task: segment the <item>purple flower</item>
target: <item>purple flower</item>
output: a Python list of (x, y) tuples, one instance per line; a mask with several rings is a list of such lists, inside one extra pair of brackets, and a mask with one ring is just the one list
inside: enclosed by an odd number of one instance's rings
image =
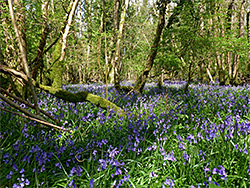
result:
[(22, 174), (26, 171), (23, 169), (21, 169), (20, 172)]
[(154, 141), (152, 146), (147, 148), (147, 150), (151, 151), (153, 148), (154, 152), (157, 148), (156, 141), (155, 143)]
[(250, 165), (247, 171), (248, 175), (250, 175)]
[(77, 187), (76, 186), (73, 180), (71, 180), (69, 184), (68, 183), (67, 187), (73, 188)]
[(20, 186), (18, 184), (14, 183), (12, 188), (20, 188)]
[(40, 171), (41, 172), (43, 172), (45, 169), (45, 165), (43, 165)]
[(217, 186), (218, 186), (220, 185), (216, 182), (213, 183)]
[(183, 158), (188, 161), (189, 159), (189, 155), (186, 154), (184, 150), (183, 153)]
[(43, 182), (41, 182), (38, 186), (40, 187), (41, 186), (45, 183)]
[(115, 175), (121, 175), (122, 173), (121, 169), (118, 167), (116, 167), (116, 170)]
[(166, 156), (164, 156), (163, 160), (168, 160), (177, 162), (175, 161), (177, 161), (175, 157), (174, 158), (174, 154), (173, 149), (171, 153), (167, 153), (169, 154)]
[(89, 184), (90, 188), (93, 188), (94, 186), (94, 181), (95, 180), (91, 179)]
[(73, 175), (76, 171), (76, 169), (77, 168), (73, 167), (70, 172), (70, 175), (68, 176), (73, 176)]
[(128, 174), (129, 173), (125, 173), (128, 175), (124, 175), (124, 178), (123, 179), (128, 182), (130, 177)]
[(79, 176), (80, 178), (81, 174), (82, 170), (83, 171), (79, 165), (78, 166), (76, 169), (77, 176)]
[(13, 169), (16, 171), (18, 171), (18, 169), (15, 163), (14, 162)]
[(11, 175), (9, 174), (7, 174), (6, 178), (9, 179), (11, 179)]
[(152, 178), (153, 177), (157, 177), (159, 176), (152, 171), (149, 176)]
[(208, 162), (207, 165), (204, 167), (205, 177), (207, 177), (207, 171), (211, 171), (209, 170), (211, 169), (207, 168), (209, 164)]
[(165, 185), (170, 185), (170, 188), (171, 188), (175, 185), (173, 180), (171, 179), (169, 178), (171, 177), (167, 177), (165, 182), (163, 183), (162, 188), (165, 188)]

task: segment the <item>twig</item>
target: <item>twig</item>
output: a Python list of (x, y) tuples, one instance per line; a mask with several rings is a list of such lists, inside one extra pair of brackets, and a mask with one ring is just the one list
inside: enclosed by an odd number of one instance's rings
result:
[(126, 94), (123, 98), (124, 98), (131, 94), (134, 90), (134, 88)]
[(10, 105), (17, 109), (18, 110), (29, 116), (29, 117), (34, 119), (35, 121), (38, 120), (39, 120), (40, 124), (41, 123), (43, 122), (46, 123), (46, 125), (56, 129), (63, 130), (63, 128), (50, 123), (45, 120), (45, 119), (38, 115), (32, 113), (22, 108), (18, 105), (14, 103), (14, 102), (10, 100), (7, 97), (3, 96), (0, 92), (0, 98), (1, 98)]
[[(34, 109), (35, 109), (34, 105), (33, 105), (27, 101), (24, 100), (12, 94), (0, 87), (0, 91), (5, 93), (7, 95), (15, 99), (15, 100), (19, 100), (18, 101), (23, 103), (28, 106)], [(59, 125), (60, 125), (60, 122), (53, 117), (45, 111), (41, 109), (39, 109), (41, 113), (42, 112), (44, 114)]]
[[(57, 130), (63, 131), (64, 129), (61, 127), (55, 125), (48, 122), (37, 119), (32, 117), (26, 116), (10, 110), (0, 107), (0, 109), (8, 112), (21, 117), (32, 120), (47, 126), (47, 127), (51, 127)], [(66, 130), (66, 129), (64, 130), (71, 133), (73, 131), (69, 130)]]

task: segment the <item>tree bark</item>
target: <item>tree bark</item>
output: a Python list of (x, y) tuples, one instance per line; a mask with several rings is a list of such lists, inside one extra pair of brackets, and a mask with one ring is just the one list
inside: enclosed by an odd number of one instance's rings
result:
[(38, 51), (35, 60), (33, 62), (35, 63), (32, 72), (31, 77), (36, 80), (38, 73), (39, 70), (42, 66), (43, 68), (43, 58), (42, 60), (44, 48), (46, 44), (46, 40), (49, 33), (49, 27), (47, 23), (47, 17), (48, 1), (43, 1), (42, 8), (43, 28), (44, 27), (41, 38), (39, 44)]
[(160, 8), (159, 19), (157, 28), (156, 33), (153, 44), (151, 47), (150, 53), (148, 56), (146, 63), (145, 68), (140, 76), (137, 78), (135, 88), (134, 86), (134, 91), (141, 93), (143, 89), (150, 71), (152, 69), (154, 62), (154, 60), (157, 54), (158, 47), (163, 29), (165, 25), (165, 15), (166, 7), (169, 2), (170, 1), (165, 0), (162, 0), (161, 3)]
[(114, 81), (115, 87), (118, 91), (120, 88), (120, 72), (121, 68), (120, 55), (120, 48), (122, 37), (123, 32), (123, 28), (125, 21), (126, 13), (128, 6), (128, 0), (125, 0), (125, 5), (124, 3), (123, 11), (121, 15), (121, 18), (119, 26), (119, 30), (117, 36), (116, 48), (115, 50), (113, 66), (114, 66)]
[(69, 6), (70, 13), (69, 13), (66, 26), (63, 33), (61, 40), (56, 45), (53, 55), (53, 65), (51, 73), (52, 85), (53, 87), (57, 88), (61, 88), (62, 86), (62, 77), (64, 70), (64, 66), (63, 61), (65, 57), (67, 44), (67, 39), (73, 19), (77, 5), (79, 1), (80, 0), (76, 0), (72, 2), (71, 2)]
[[(114, 52), (115, 54), (114, 46), (116, 42), (117, 38), (117, 32), (119, 28), (119, 10), (120, 2), (119, 0), (115, 0), (114, 2), (113, 15), (113, 33), (110, 39), (109, 48), (107, 59), (108, 59), (108, 73), (107, 75), (108, 83), (114, 83), (114, 63), (113, 65), (114, 59)], [(105, 23), (106, 25), (106, 20)], [(104, 4), (104, 1), (103, 2)]]
[[(101, 36), (103, 28), (104, 18), (104, 12), (103, 10), (101, 18), (101, 22), (99, 31), (98, 42), (97, 50), (98, 52), (98, 62), (99, 70), (101, 78), (101, 79), (105, 84), (105, 74), (102, 68), (101, 63), (101, 46), (102, 36)], [(104, 7), (103, 8), (104, 10)]]
[(25, 31), (24, 24), (25, 26), (24, 9), (24, 5), (20, 2), (17, 0), (16, 3), (18, 3), (18, 7), (20, 8), (20, 12), (21, 11), (19, 16), (20, 16), (21, 23), (22, 25), (19, 24), (19, 29), (16, 23), (16, 19), (14, 14), (12, 0), (8, 0), (9, 5), (9, 9), (11, 18), (15, 33), (17, 38), (20, 51), (21, 55), (22, 63), (24, 70), (27, 76), (29, 85), (31, 90), (35, 106), (36, 113), (39, 115), (39, 109), (37, 103), (37, 98), (34, 87), (32, 82), (30, 73), (27, 60), (27, 53), (26, 48), (27, 50), (26, 42)]

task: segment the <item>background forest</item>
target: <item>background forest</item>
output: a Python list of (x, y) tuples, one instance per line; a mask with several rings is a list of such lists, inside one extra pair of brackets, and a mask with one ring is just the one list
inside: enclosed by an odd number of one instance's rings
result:
[(244, 0), (84, 0), (0, 0), (0, 147), (0, 187), (132, 187), (137, 188), (154, 187), (209, 187), (242, 187), (246, 188), (250, 186), (250, 52), (250, 1)]
[[(118, 74), (118, 80), (136, 80), (145, 67), (156, 33), (159, 16), (159, 8), (160, 4), (155, 1), (142, 0), (127, 1), (97, 1), (89, 0), (76, 2), (75, 11), (70, 8), (74, 1), (21, 1), (15, 0), (14, 4), (17, 24), (21, 33), (21, 37), (26, 43), (27, 58), (32, 78), (42, 83), (57, 86), (56, 84), (100, 82), (114, 83), (114, 73)], [(233, 1), (207, 0), (183, 1), (166, 1), (166, 6), (164, 28), (160, 34), (160, 40), (157, 46), (158, 53), (154, 60), (154, 65), (148, 76), (156, 81), (162, 73), (163, 79), (198, 80), (202, 82), (218, 82), (222, 85), (245, 83), (249, 77), (249, 40), (250, 35), (249, 22), (249, 1)], [(1, 45), (1, 63), (15, 69), (21, 69), (18, 47), (10, 16), (7, 1), (1, 1), (1, 31), (0, 35)], [(68, 14), (73, 11), (74, 19)], [(64, 45), (64, 55), (61, 49), (61, 45)], [(125, 15), (121, 14), (126, 11)]]

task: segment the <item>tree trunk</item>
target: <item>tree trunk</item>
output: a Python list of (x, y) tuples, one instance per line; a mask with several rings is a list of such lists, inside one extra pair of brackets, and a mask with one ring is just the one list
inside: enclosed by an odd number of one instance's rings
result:
[(17, 8), (20, 12), (19, 13), (19, 21), (22, 22), (17, 25), (16, 19), (14, 14), (12, 0), (8, 0), (9, 5), (9, 9), (12, 22), (17, 39), (21, 57), (23, 67), (28, 79), (27, 80), (29, 84), (30, 89), (32, 94), (35, 106), (36, 113), (39, 115), (39, 109), (37, 103), (37, 98), (34, 87), (32, 82), (30, 73), (27, 60), (27, 51), (25, 31), (25, 19), (24, 14), (25, 16), (24, 8), (24, 4), (22, 3), (18, 0), (14, 1), (17, 3)]
[(156, 33), (153, 44), (151, 47), (150, 53), (148, 56), (146, 63), (145, 68), (140, 76), (137, 78), (135, 88), (134, 86), (134, 91), (141, 93), (143, 89), (150, 71), (152, 69), (154, 62), (154, 60), (157, 54), (158, 47), (163, 29), (165, 25), (165, 14), (166, 8), (168, 1), (164, 0), (162, 2), (161, 0), (161, 5), (160, 9), (158, 25), (157, 28)]
[[(101, 78), (101, 79), (104, 83), (106, 79), (105, 78), (105, 74), (102, 68), (101, 63), (101, 44), (102, 38), (101, 36), (103, 28), (104, 18), (104, 12), (102, 12), (101, 21), (99, 32), (98, 41), (97, 52), (98, 50), (98, 62), (99, 70)], [(104, 7), (103, 8), (104, 10)]]
[(119, 6), (120, 2), (119, 0), (115, 0), (114, 3), (113, 22), (113, 33), (110, 40), (109, 50), (107, 58), (108, 60), (108, 73), (107, 75), (108, 83), (114, 83), (114, 63), (113, 65), (114, 58), (113, 60), (114, 56), (115, 50), (113, 49), (117, 39), (117, 32), (119, 28)]
[(53, 62), (51, 74), (52, 86), (56, 88), (61, 88), (62, 86), (62, 77), (64, 70), (64, 65), (63, 61), (65, 57), (67, 44), (67, 39), (69, 32), (73, 19), (77, 5), (79, 1), (80, 0), (76, 0), (72, 2), (71, 2), (69, 6), (70, 13), (69, 13), (66, 26), (61, 39), (56, 45), (55, 49), (53, 53)]
[(120, 19), (119, 29), (117, 37), (116, 48), (114, 56), (113, 66), (114, 68), (114, 81), (115, 87), (118, 91), (120, 88), (120, 72), (121, 68), (120, 55), (120, 48), (122, 38), (123, 28), (125, 21), (126, 13), (128, 6), (128, 0), (125, 0), (125, 5), (124, 3), (123, 11), (121, 15), (121, 21)]
[[(232, 71), (231, 84), (237, 85), (241, 82), (238, 75), (239, 75), (240, 69), (240, 55), (238, 54), (234, 54), (234, 62), (232, 66)], [(240, 4), (239, 21), (239, 29), (238, 38), (244, 37), (244, 31), (245, 33), (244, 26), (244, 18), (245, 12), (246, 0), (243, 0), (241, 4)]]
[(89, 79), (89, 70), (88, 70), (90, 63), (90, 58), (91, 42), (91, 34), (92, 36), (91, 31), (91, 0), (87, 0), (89, 1), (85, 1), (87, 8), (87, 47), (86, 62), (84, 74), (84, 82), (87, 83)]
[[(46, 40), (49, 33), (49, 27), (47, 23), (47, 17), (48, 3), (47, 1), (43, 1), (42, 8), (42, 17), (44, 22), (43, 25), (44, 28), (42, 34), (39, 44), (38, 51), (35, 60), (33, 62), (35, 63), (32, 72), (31, 77), (36, 80), (39, 70), (39, 69), (44, 67), (43, 64), (43, 54), (44, 48), (46, 44)], [(41, 74), (40, 76), (42, 76)]]

